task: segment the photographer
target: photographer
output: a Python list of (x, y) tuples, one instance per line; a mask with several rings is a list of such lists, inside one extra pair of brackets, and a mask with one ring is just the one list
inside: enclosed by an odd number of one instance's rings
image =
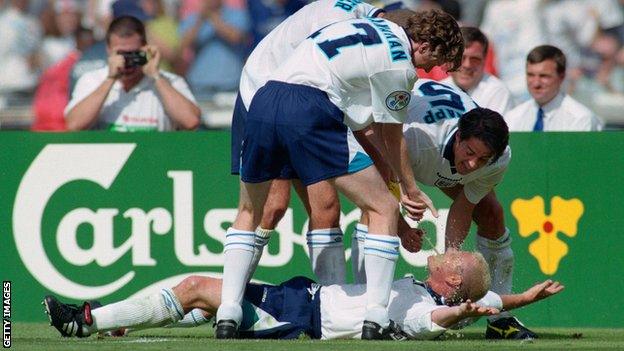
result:
[(110, 25), (106, 35), (108, 58), (108, 67), (86, 73), (78, 81), (72, 93), (71, 101), (64, 111), (68, 130), (105, 129), (115, 131), (164, 131), (178, 129), (194, 129), (199, 125), (201, 113), (187, 84), (181, 77), (158, 69), (161, 55), (155, 46), (146, 45), (145, 29), (143, 23), (135, 17), (123, 16), (115, 19)]

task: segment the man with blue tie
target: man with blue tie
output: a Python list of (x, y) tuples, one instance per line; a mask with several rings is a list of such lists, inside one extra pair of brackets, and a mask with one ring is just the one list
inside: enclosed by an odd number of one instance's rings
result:
[(510, 131), (597, 131), (602, 130), (602, 122), (586, 107), (561, 90), (565, 78), (566, 58), (562, 51), (556, 47), (549, 45), (542, 45), (531, 50), (527, 57), (526, 71), (527, 87), (532, 98), (514, 108), (504, 116)]

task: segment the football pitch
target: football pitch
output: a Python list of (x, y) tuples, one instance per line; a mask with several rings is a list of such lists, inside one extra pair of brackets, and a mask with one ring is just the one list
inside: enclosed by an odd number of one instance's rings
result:
[(541, 339), (530, 341), (487, 341), (483, 339), (483, 328), (472, 328), (447, 334), (442, 340), (397, 342), (388, 341), (370, 342), (354, 340), (323, 341), (302, 339), (293, 341), (275, 340), (233, 340), (223, 341), (213, 339), (212, 327), (208, 326), (186, 329), (167, 329), (161, 328), (132, 333), (128, 336), (117, 338), (106, 337), (102, 338), (92, 337), (84, 339), (71, 339), (61, 338), (57, 332), (46, 323), (13, 323), (12, 349), (41, 351), (53, 350), (190, 350), (230, 351), (234, 350), (257, 351), (277, 351), (342, 350), (346, 351), (417, 350), (510, 350), (516, 349), (553, 350), (624, 350), (624, 329), (554, 328), (535, 328)]

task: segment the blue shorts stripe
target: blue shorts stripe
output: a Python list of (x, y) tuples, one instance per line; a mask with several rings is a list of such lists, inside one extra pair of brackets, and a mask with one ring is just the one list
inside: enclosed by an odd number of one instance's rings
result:
[(226, 238), (233, 236), (256, 236), (256, 234), (254, 233), (229, 233), (231, 234), (226, 234)]
[(255, 245), (243, 242), (232, 242), (224, 245), (224, 247), (227, 247), (233, 245), (242, 245), (252, 247), (252, 248), (256, 246)]
[(367, 236), (366, 239), (367, 240), (384, 243), (389, 244), (396, 246), (400, 245), (400, 240), (397, 239), (393, 240), (386, 240), (376, 239), (369, 236)]

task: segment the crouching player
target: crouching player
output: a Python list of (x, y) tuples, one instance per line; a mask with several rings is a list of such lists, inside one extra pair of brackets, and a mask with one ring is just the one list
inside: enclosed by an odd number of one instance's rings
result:
[[(472, 317), (487, 316), (533, 303), (563, 291), (563, 285), (549, 280), (535, 285), (521, 294), (499, 295), (488, 290), (490, 285), (489, 267), (481, 254), (454, 250), (449, 250), (445, 254), (429, 257), (427, 264), (430, 275), (423, 281), (405, 278), (393, 282), (388, 309), (391, 325), (384, 333), (384, 339), (404, 340), (409, 339), (434, 339), (450, 328), (466, 325), (473, 321)], [(243, 318), (239, 329), (240, 337), (286, 339), (296, 338), (303, 334), (315, 339), (349, 339), (361, 337), (363, 316), (366, 312), (365, 284), (351, 284), (322, 286), (307, 278), (297, 277), (276, 286), (251, 283), (247, 285), (243, 303)], [(199, 308), (214, 316), (220, 303), (222, 280), (214, 278), (191, 276), (172, 289), (165, 289), (145, 297), (128, 299), (92, 310), (90, 304), (86, 302), (80, 307), (61, 303), (54, 296), (46, 296), (44, 304), (52, 325), (64, 336), (85, 337), (95, 333), (123, 328), (141, 329), (165, 326), (179, 321), (187, 313), (195, 308)]]

